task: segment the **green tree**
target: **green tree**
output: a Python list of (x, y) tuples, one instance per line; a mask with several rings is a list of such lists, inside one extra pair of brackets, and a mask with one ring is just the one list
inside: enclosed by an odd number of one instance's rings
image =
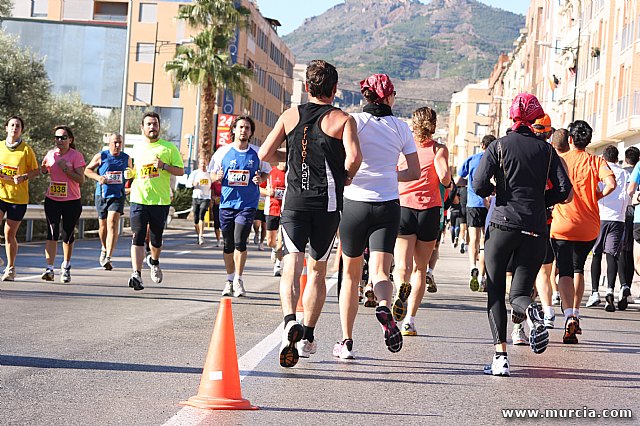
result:
[(212, 154), (214, 122), (213, 121), (218, 89), (226, 89), (235, 94), (248, 98), (248, 87), (245, 79), (253, 76), (253, 71), (240, 64), (231, 64), (231, 58), (228, 49), (238, 27), (246, 26), (250, 11), (243, 7), (235, 7), (233, 0), (195, 0), (192, 4), (181, 6), (177, 19), (184, 20), (190, 27), (201, 31), (192, 39), (192, 43), (177, 46), (175, 58), (165, 64), (165, 71), (172, 74), (175, 84), (185, 83), (200, 87), (201, 112), (199, 119), (199, 156), (208, 162)]
[[(125, 131), (128, 134), (141, 134), (141, 124), (143, 115), (149, 111), (154, 111), (154, 107), (127, 107)], [(103, 133), (111, 133), (119, 131), (121, 112), (121, 108), (113, 108), (105, 119), (103, 117), (102, 126)], [(169, 132), (171, 122), (161, 117), (161, 137), (166, 138)]]
[(13, 0), (0, 0), (0, 22), (2, 19), (2, 17), (7, 17), (11, 16), (11, 14), (13, 7)]

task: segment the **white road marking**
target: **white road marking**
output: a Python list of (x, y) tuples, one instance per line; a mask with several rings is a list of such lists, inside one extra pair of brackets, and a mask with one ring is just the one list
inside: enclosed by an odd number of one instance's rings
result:
[(181, 251), (174, 254), (178, 256), (188, 254), (192, 252), (190, 251)]
[[(266, 356), (274, 350), (281, 343), (283, 324), (282, 321), (275, 330), (241, 357), (238, 360), (238, 365), (240, 372), (240, 379), (241, 381), (252, 374), (253, 370), (264, 360)], [(172, 426), (197, 425), (202, 422), (206, 421), (211, 412), (207, 410), (202, 410), (192, 407), (187, 406), (182, 409), (166, 422), (163, 426)], [(335, 275), (327, 281), (327, 294), (337, 283), (337, 275)]]

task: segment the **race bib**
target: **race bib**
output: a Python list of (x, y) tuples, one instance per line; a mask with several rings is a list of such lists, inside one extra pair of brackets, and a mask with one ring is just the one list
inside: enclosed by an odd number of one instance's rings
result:
[(65, 182), (50, 182), (49, 191), (49, 196), (53, 197), (62, 198), (66, 198), (67, 196), (67, 183)]
[(275, 189), (274, 194), (274, 198), (278, 200), (279, 200), (283, 199), (285, 190), (283, 189)]
[(141, 167), (140, 174), (140, 178), (145, 179), (149, 179), (159, 177), (159, 172), (157, 167), (152, 163), (150, 164), (144, 165)]
[(199, 185), (204, 186), (209, 186), (210, 184), (209, 185), (209, 180), (207, 179), (201, 179), (199, 183)]
[(123, 172), (121, 171), (108, 171), (105, 173), (106, 183), (107, 184), (122, 184), (123, 182)]
[(18, 169), (17, 167), (6, 165), (0, 165), (0, 179), (4, 179), (13, 180), (13, 178), (17, 175)]
[(249, 182), (249, 170), (228, 170), (228, 182), (229, 186), (248, 186)]

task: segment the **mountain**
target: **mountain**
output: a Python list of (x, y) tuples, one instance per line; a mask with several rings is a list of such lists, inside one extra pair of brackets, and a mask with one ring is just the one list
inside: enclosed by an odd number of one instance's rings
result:
[(319, 16), (307, 19), (300, 27), (283, 38), (296, 56), (296, 63), (305, 63), (313, 59), (324, 59), (336, 65), (340, 76), (339, 89), (359, 91), (358, 82), (373, 73), (388, 73), (399, 91), (396, 111), (408, 116), (415, 107), (434, 104), (425, 100), (435, 100), (438, 110), (443, 112), (447, 108), (452, 92), (463, 88), (466, 84), (488, 77), (499, 54), (510, 51), (519, 31), (525, 24), (523, 16), (488, 6), (474, 0), (433, 0), (426, 5), (414, 0), (345, 0), (343, 4), (336, 5)]

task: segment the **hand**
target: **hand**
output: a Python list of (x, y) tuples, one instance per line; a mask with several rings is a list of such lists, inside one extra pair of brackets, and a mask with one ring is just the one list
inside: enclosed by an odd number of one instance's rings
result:
[(217, 175), (217, 179), (218, 181), (222, 181), (224, 176), (224, 172), (221, 168), (219, 171), (218, 169)]
[(153, 163), (155, 167), (159, 170), (163, 169), (165, 163), (157, 157), (156, 156), (154, 163)]
[(348, 176), (346, 178), (345, 177), (344, 186), (348, 186), (352, 183), (353, 179), (353, 178)]
[(45, 174), (49, 173), (49, 167), (47, 166), (43, 163), (42, 165), (41, 163), (40, 170), (41, 174)]
[(135, 170), (131, 168), (126, 168), (124, 172), (124, 177), (126, 180), (133, 179), (135, 176)]
[(13, 177), (13, 180), (15, 184), (19, 184), (27, 180), (27, 175), (25, 174), (21, 175), (17, 175)]
[(106, 184), (107, 180), (105, 176), (100, 176), (99, 183), (102, 184)]
[(253, 179), (253, 181), (256, 185), (260, 185), (262, 181), (261, 177), (261, 173), (260, 170), (257, 170), (255, 175)]
[(59, 158), (55, 163), (55, 165), (59, 167), (63, 172), (67, 173), (69, 166), (66, 160)]

